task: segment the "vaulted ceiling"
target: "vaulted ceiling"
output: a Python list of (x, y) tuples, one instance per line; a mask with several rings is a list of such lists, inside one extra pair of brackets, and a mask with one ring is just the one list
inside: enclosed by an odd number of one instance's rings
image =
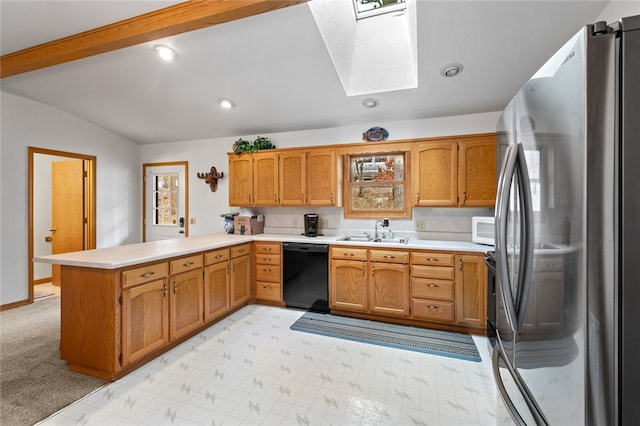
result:
[[(607, 3), (603, 1), (451, 1), (417, 0), (418, 88), (348, 97), (345, 93), (308, 5), (303, 3), (183, 33), (137, 43), (130, 46), (76, 60), (4, 77), (0, 82), (1, 90), (48, 104), (100, 126), (140, 144), (226, 137), (265, 135), (269, 133), (362, 124), (363, 129), (393, 121), (466, 114), (501, 110), (521, 85), (568, 39), (584, 25), (594, 21)], [(173, 1), (2, 1), (0, 5), (2, 56), (39, 44), (177, 4)], [(158, 43), (169, 45), (179, 53), (175, 63), (162, 63), (152, 49)], [(464, 64), (464, 72), (453, 78), (441, 77), (441, 67), (454, 62)], [(237, 105), (231, 110), (222, 110), (216, 101), (220, 98), (229, 98)], [(368, 97), (379, 98), (379, 106), (372, 109), (362, 108), (362, 100)], [(389, 58), (382, 56), (378, 60), (382, 63)]]

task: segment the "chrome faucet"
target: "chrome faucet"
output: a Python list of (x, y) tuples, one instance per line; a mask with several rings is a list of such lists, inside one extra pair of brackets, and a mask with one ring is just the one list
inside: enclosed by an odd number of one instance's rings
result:
[(373, 241), (375, 242), (379, 242), (382, 240), (381, 239), (378, 233), (378, 227), (379, 223), (382, 227), (388, 227), (389, 225), (389, 221), (388, 217), (383, 219), (377, 219), (375, 222), (374, 233), (374, 237)]

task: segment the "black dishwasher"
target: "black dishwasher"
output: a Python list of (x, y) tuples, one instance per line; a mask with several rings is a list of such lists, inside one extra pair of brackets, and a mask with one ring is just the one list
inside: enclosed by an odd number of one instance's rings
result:
[(284, 242), (283, 247), (284, 260), (283, 281), (283, 296), (286, 307), (290, 307), (322, 312), (329, 312), (328, 299), (328, 244)]

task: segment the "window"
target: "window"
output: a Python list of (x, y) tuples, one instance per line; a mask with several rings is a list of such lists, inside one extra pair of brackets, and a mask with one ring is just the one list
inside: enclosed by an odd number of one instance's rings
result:
[(407, 192), (407, 168), (406, 153), (361, 154), (347, 155), (345, 159), (344, 188), (344, 196), (345, 217), (364, 217), (377, 218), (382, 216), (387, 217), (410, 217), (406, 196)]
[(158, 174), (154, 175), (154, 199), (153, 211), (154, 225), (162, 225), (177, 226), (178, 198), (178, 173), (171, 173), (169, 174)]
[(353, 0), (354, 7), (356, 15), (356, 19), (361, 19), (396, 11), (402, 11), (406, 9), (405, 0)]

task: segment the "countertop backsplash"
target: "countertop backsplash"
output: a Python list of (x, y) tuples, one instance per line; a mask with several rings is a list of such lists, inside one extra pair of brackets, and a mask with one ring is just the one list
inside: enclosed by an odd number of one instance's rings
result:
[[(414, 208), (412, 219), (389, 219), (390, 224), (388, 228), (378, 228), (380, 232), (392, 231), (394, 237), (405, 237), (429, 240), (458, 241), (471, 241), (471, 217), (476, 216), (494, 216), (494, 209), (484, 208)], [(318, 207), (309, 208), (301, 207), (275, 207), (271, 208), (255, 208), (254, 210), (265, 216), (265, 233), (299, 235), (303, 233), (304, 213), (317, 213), (319, 217), (319, 233), (328, 236), (368, 234), (373, 235), (375, 227), (375, 219), (344, 219), (342, 208)]]

